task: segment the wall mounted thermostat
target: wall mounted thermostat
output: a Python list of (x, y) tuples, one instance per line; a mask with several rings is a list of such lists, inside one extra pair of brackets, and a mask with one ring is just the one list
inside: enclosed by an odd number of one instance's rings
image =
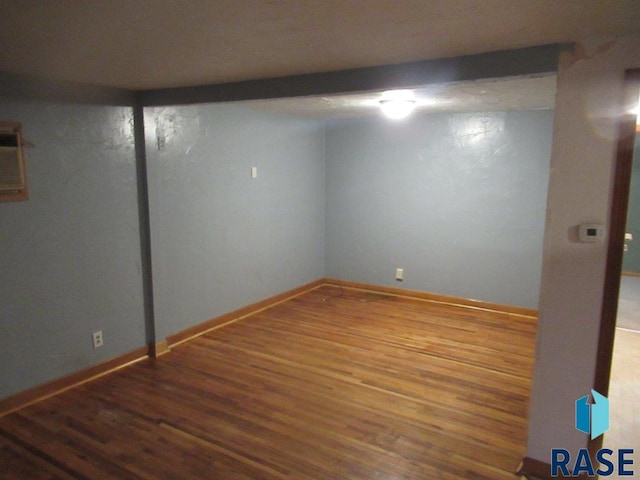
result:
[(580, 242), (597, 242), (602, 240), (604, 236), (605, 229), (603, 225), (593, 224), (583, 224), (578, 226), (578, 235)]

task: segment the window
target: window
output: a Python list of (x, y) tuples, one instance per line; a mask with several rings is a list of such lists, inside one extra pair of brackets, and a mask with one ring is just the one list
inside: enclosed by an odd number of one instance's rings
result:
[(0, 122), (0, 202), (5, 201), (19, 201), (28, 199), (26, 176), (25, 161), (23, 153), (23, 145), (21, 125), (19, 123), (5, 122)]

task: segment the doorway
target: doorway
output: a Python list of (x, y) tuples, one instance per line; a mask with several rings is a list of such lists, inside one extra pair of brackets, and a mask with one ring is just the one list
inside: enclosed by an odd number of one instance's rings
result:
[(640, 379), (634, 366), (640, 363), (640, 276), (634, 276), (636, 251), (640, 259), (640, 239), (635, 233), (635, 217), (640, 208), (636, 198), (640, 193), (640, 188), (634, 188), (634, 176), (640, 174), (637, 167), (635, 173), (633, 168), (637, 142), (637, 112), (640, 89), (640, 70), (627, 71), (625, 86), (625, 110), (622, 114), (614, 178), (613, 199), (611, 206), (607, 261), (595, 383), (594, 389), (610, 398), (610, 429), (605, 435), (589, 442), (592, 455), (603, 445), (610, 449), (625, 448), (640, 443), (640, 415), (634, 402), (640, 393)]
[(604, 439), (604, 447), (614, 450), (631, 446), (640, 445), (640, 411), (636, 404), (640, 394), (640, 375), (636, 367), (640, 362), (640, 197), (640, 134), (636, 131), (625, 237), (624, 250), (616, 324), (609, 389), (610, 409), (610, 428)]

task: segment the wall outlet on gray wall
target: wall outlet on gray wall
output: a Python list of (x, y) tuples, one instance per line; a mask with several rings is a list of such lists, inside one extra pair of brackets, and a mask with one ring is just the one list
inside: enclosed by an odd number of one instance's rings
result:
[(99, 331), (93, 332), (92, 336), (93, 346), (95, 348), (102, 347), (104, 343), (102, 331), (101, 330)]
[(396, 275), (395, 277), (397, 281), (402, 281), (404, 273), (403, 268), (397, 268), (396, 271)]

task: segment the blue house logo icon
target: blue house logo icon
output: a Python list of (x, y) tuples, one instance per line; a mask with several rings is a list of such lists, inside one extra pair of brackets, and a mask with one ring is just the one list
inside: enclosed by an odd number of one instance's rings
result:
[[(552, 448), (550, 477), (575, 478), (593, 478), (598, 476), (603, 477), (614, 475), (618, 477), (629, 476), (634, 476), (633, 448), (619, 448), (615, 450), (608, 448), (601, 448), (592, 454), (588, 448), (581, 448), (572, 463), (571, 452), (564, 448)], [(589, 395), (580, 398), (575, 401), (575, 425), (577, 430), (590, 435), (592, 440), (599, 437), (609, 429), (609, 400), (604, 396), (591, 389), (593, 402), (589, 404)]]
[(592, 389), (593, 404), (589, 404), (589, 395), (579, 398), (575, 403), (575, 425), (577, 430), (591, 435), (591, 439), (595, 439), (604, 433), (609, 429), (609, 400), (604, 396)]

